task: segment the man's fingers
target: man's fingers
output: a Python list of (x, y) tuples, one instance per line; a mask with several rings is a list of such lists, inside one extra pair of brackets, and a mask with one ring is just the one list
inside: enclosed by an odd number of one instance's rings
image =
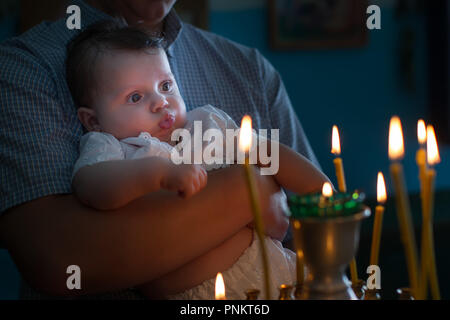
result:
[(203, 170), (203, 179), (202, 183), (203, 181), (203, 186), (205, 186), (207, 182), (208, 175), (206, 171), (207, 170)]

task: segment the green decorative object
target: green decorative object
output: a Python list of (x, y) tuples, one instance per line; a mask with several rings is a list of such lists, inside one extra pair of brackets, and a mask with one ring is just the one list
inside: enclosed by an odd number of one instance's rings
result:
[(326, 197), (319, 193), (305, 195), (301, 196), (297, 195), (290, 196), (288, 199), (288, 205), (290, 210), (289, 214), (291, 218), (295, 219), (310, 218), (327, 219), (352, 215), (362, 211), (364, 207), (365, 194), (355, 191), (352, 193), (336, 193), (330, 197)]

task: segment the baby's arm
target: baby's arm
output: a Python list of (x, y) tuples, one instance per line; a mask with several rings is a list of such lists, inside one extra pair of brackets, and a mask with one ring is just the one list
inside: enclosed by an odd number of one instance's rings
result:
[[(298, 194), (304, 194), (321, 191), (324, 182), (329, 182), (329, 179), (306, 158), (279, 142), (279, 159), (273, 159), (271, 154), (272, 146), (270, 140), (266, 140), (266, 144), (267, 150), (264, 151), (272, 161), (279, 160), (278, 171), (273, 176), (274, 180), (282, 187)], [(289, 224), (286, 217), (284, 233), (278, 233), (280, 236), (271, 236), (274, 238), (281, 241), (283, 240), (286, 234)], [(263, 164), (259, 156), (259, 149), (256, 155), (258, 155), (257, 164), (258, 167), (268, 167), (275, 164), (271, 163)], [(254, 221), (247, 225), (252, 228), (254, 228)]]
[[(308, 159), (281, 143), (279, 143), (279, 169), (275, 176), (275, 178), (282, 187), (298, 194), (304, 194), (321, 191), (324, 182), (330, 182), (327, 176), (314, 166)], [(269, 142), (269, 150), (271, 148)]]
[(175, 165), (168, 159), (160, 157), (147, 157), (138, 159), (105, 161), (80, 168), (75, 175), (72, 183), (74, 191), (80, 201), (87, 205), (100, 210), (110, 210), (119, 208), (136, 199), (146, 194), (163, 189), (177, 191), (183, 196), (187, 198), (205, 186), (207, 177), (206, 172), (200, 166), (192, 165)]

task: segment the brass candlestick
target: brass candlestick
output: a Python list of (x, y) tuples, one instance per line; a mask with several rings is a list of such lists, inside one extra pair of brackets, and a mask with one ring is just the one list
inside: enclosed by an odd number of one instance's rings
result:
[(401, 300), (415, 300), (413, 293), (413, 291), (409, 288), (403, 287), (405, 288), (401, 288), (397, 289), (398, 299)]
[(292, 285), (282, 284), (279, 288), (280, 293), (279, 296), (279, 300), (294, 300), (293, 291), (294, 287)]
[(250, 289), (246, 291), (246, 299), (249, 300), (258, 300), (258, 295), (259, 297), (260, 290), (256, 289)]
[(295, 247), (303, 252), (303, 261), (308, 271), (299, 299), (312, 299), (325, 300), (329, 299), (344, 300), (356, 300), (357, 297), (351, 288), (351, 284), (345, 273), (347, 267), (354, 256), (358, 246), (361, 220), (370, 216), (370, 209), (362, 204), (363, 195), (356, 193), (350, 194), (341, 193), (329, 197), (326, 208), (320, 207), (321, 195), (294, 196), (290, 198), (288, 202), (291, 214), (291, 224), (293, 228)]
[(356, 283), (352, 283), (352, 288), (355, 294), (359, 300), (364, 300), (367, 288), (364, 280), (358, 279)]
[(301, 284), (297, 282), (295, 286), (294, 296), (296, 300), (300, 300), (302, 296), (303, 288), (303, 284)]
[(364, 296), (364, 300), (381, 300), (381, 295), (380, 297), (379, 290), (377, 289), (367, 289), (365, 292)]

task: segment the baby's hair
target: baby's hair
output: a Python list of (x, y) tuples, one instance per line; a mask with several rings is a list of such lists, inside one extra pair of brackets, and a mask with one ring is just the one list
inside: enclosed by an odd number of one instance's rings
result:
[(76, 36), (67, 46), (66, 77), (68, 85), (75, 103), (77, 107), (86, 106), (95, 89), (95, 79), (96, 65), (99, 59), (105, 53), (114, 50), (139, 51), (149, 51), (149, 49), (156, 49), (163, 48), (164, 38), (150, 31), (143, 26), (128, 26), (124, 21), (116, 19), (101, 21), (90, 26), (85, 30)]

